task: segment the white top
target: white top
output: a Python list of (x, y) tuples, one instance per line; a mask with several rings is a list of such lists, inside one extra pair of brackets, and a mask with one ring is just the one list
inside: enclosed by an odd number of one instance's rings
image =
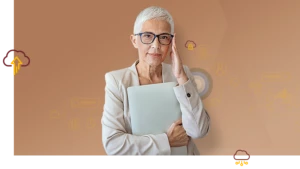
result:
[[(140, 136), (132, 135), (131, 120), (127, 92), (127, 88), (131, 86), (139, 86), (139, 80), (136, 68), (137, 60), (130, 67), (109, 72), (105, 74), (105, 79), (106, 83), (105, 90), (105, 100), (104, 109), (101, 121), (102, 125), (102, 140), (105, 151), (109, 155), (171, 155), (171, 150), (166, 133), (158, 134), (152, 134)], [(194, 78), (189, 69), (185, 64), (184, 69), (189, 79), (186, 83), (173, 87), (174, 92), (178, 101), (179, 101), (182, 114), (182, 120), (183, 126), (189, 136), (192, 138), (188, 144), (188, 155), (198, 155), (200, 154), (192, 139), (202, 138), (208, 134), (210, 127), (210, 118), (206, 110), (204, 109), (202, 101), (198, 93), (196, 84)], [(162, 74), (163, 82), (177, 82), (177, 81), (172, 72), (172, 68), (170, 64), (162, 63)]]

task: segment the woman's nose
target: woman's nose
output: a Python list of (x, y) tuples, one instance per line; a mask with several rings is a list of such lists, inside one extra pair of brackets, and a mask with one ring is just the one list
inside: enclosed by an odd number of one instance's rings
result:
[(159, 48), (160, 47), (160, 43), (159, 42), (158, 37), (156, 37), (151, 45), (153, 48)]

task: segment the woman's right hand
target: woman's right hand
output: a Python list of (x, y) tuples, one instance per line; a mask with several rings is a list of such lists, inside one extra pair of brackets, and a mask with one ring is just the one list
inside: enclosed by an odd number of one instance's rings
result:
[(190, 138), (186, 133), (186, 132), (182, 125), (182, 119), (179, 119), (171, 125), (167, 132), (167, 134), (169, 141), (170, 147), (176, 147), (185, 146), (187, 145)]

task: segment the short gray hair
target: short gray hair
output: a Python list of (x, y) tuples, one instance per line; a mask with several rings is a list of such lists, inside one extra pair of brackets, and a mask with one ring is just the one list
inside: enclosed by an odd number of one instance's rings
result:
[(154, 19), (163, 20), (167, 21), (170, 25), (171, 27), (171, 34), (175, 33), (174, 32), (174, 22), (172, 17), (169, 12), (165, 9), (160, 7), (154, 6), (150, 6), (139, 13), (135, 21), (134, 26), (134, 34), (135, 34), (139, 33), (142, 29), (142, 24), (148, 20)]

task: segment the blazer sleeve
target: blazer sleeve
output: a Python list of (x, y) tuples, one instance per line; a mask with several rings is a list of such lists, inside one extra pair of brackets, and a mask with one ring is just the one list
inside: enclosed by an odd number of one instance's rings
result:
[(190, 137), (195, 139), (197, 138), (201, 138), (207, 135), (209, 131), (210, 127), (210, 117), (204, 107), (201, 99), (198, 93), (197, 88), (196, 81), (195, 83), (194, 77), (191, 73), (189, 69), (186, 65), (184, 65), (184, 69), (188, 77), (188, 81), (185, 83), (181, 85), (176, 86), (173, 88), (178, 101), (179, 101), (181, 110), (182, 112), (182, 122), (183, 126), (187, 133)]
[(170, 155), (171, 151), (168, 138), (166, 133), (159, 134), (155, 135), (150, 134), (148, 135), (139, 136), (133, 135), (127, 132), (125, 126), (124, 115), (123, 102), (121, 98), (121, 91), (119, 88), (119, 84), (111, 73), (106, 73), (105, 76), (106, 85), (105, 88), (105, 98), (104, 109), (101, 121), (102, 125), (102, 142), (105, 150), (108, 155)]

